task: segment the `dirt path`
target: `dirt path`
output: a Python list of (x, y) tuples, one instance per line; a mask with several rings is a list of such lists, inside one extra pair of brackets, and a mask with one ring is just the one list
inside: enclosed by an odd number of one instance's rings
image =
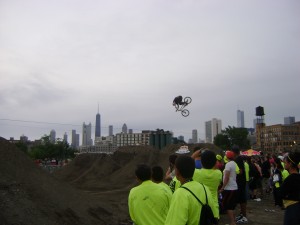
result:
[[(267, 195), (266, 197), (261, 200), (263, 201), (258, 202), (253, 200), (249, 200), (247, 206), (247, 211), (248, 225), (282, 225), (283, 223), (284, 211), (279, 208), (275, 208), (274, 205), (273, 196), (271, 195)], [(219, 225), (222, 225), (229, 224), (229, 221), (226, 214), (222, 215), (221, 216), (221, 217)], [(239, 210), (239, 205), (236, 209), (236, 215), (238, 215), (240, 211)], [(268, 213), (265, 209), (269, 210)]]

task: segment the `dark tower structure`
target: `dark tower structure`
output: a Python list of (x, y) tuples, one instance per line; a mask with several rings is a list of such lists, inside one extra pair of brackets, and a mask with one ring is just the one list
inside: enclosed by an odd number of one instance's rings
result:
[(98, 113), (96, 114), (96, 118), (95, 133), (95, 137), (100, 137), (101, 135), (101, 118), (99, 112), (99, 103), (98, 106)]
[(256, 107), (257, 124), (264, 124), (264, 114), (265, 116), (264, 112), (264, 108), (261, 106), (257, 106), (259, 107)]
[(264, 112), (264, 108), (262, 106), (258, 106), (257, 108), (256, 106), (256, 114), (257, 118), (256, 129), (256, 142), (259, 149), (263, 151), (264, 150), (265, 142), (264, 144), (263, 132), (265, 125), (264, 121), (264, 117), (265, 113)]

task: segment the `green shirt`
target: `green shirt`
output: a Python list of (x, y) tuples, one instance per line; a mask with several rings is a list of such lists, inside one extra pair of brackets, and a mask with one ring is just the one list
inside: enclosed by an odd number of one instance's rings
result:
[[(188, 191), (182, 188), (178, 188), (174, 193), (172, 197), (170, 208), (166, 218), (165, 225), (194, 225), (199, 224), (200, 216), (201, 211), (202, 207), (195, 197)], [(190, 181), (183, 185), (193, 192), (205, 205), (206, 199), (204, 190), (202, 185), (198, 182), (194, 181)], [(211, 195), (210, 191), (208, 187), (206, 187), (208, 202), (211, 208), (213, 208), (213, 204)], [(152, 225), (156, 225), (154, 222)]]
[(249, 177), (249, 164), (246, 162), (244, 162), (245, 171), (246, 181), (248, 182), (250, 180)]
[[(174, 193), (174, 191), (178, 189), (181, 185), (180, 181), (177, 180), (176, 176), (175, 176), (170, 183), (169, 186), (172, 192)], [(193, 179), (195, 181), (200, 182), (200, 170), (202, 169), (195, 169), (193, 176), (192, 180)]]
[(136, 225), (163, 225), (165, 221), (168, 211), (170, 205), (170, 201), (172, 196), (167, 190), (160, 185), (153, 182), (149, 180), (143, 182), (139, 185), (131, 189), (129, 194), (128, 201), (129, 213), (132, 220)]
[(218, 188), (220, 184), (222, 181), (222, 172), (218, 169), (208, 169), (202, 168), (200, 171), (200, 182), (208, 187), (211, 193), (213, 201), (214, 206), (212, 209), (213, 212), (215, 217), (218, 218), (219, 218), (219, 213), (218, 194)]

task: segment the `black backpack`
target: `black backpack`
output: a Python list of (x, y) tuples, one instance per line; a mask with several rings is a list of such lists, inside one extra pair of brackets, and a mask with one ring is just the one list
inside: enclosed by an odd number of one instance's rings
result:
[(213, 214), (211, 207), (208, 204), (208, 202), (206, 190), (204, 185), (202, 184), (203, 187), (205, 192), (206, 198), (206, 202), (207, 203), (203, 204), (192, 191), (187, 188), (183, 186), (180, 186), (190, 192), (197, 200), (202, 206), (202, 208), (200, 216), (200, 220), (199, 225), (212, 225), (217, 224), (217, 221)]

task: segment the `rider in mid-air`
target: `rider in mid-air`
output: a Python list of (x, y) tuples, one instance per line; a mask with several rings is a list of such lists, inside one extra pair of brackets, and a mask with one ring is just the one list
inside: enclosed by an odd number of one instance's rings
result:
[(182, 101), (183, 97), (182, 96), (178, 96), (174, 98), (173, 103), (173, 107), (174, 105), (177, 111), (178, 109), (180, 104), (181, 105), (185, 103)]

